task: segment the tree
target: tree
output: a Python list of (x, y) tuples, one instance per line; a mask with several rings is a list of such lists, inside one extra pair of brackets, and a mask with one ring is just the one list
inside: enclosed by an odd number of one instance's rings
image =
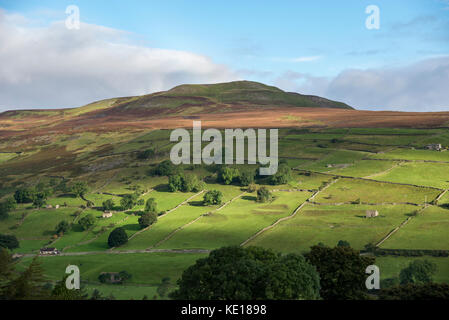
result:
[(182, 180), (182, 191), (185, 192), (191, 192), (197, 189), (197, 187), (199, 183), (199, 181), (196, 175), (194, 174), (188, 174), (184, 176)]
[(148, 150), (141, 151), (137, 154), (137, 158), (143, 160), (149, 159), (153, 157), (155, 155), (155, 151), (152, 149), (146, 149)]
[(204, 195), (203, 200), (203, 204), (206, 205), (218, 205), (222, 203), (222, 199), (223, 195), (221, 191), (217, 190), (210, 190)]
[(70, 223), (65, 220), (63, 220), (57, 225), (55, 230), (56, 234), (65, 233), (69, 231), (71, 226)]
[(13, 300), (32, 299), (41, 299), (47, 296), (44, 289), (44, 285), (46, 281), (43, 270), (37, 256), (35, 256), (28, 267), (16, 278), (9, 282), (7, 286), (4, 291), (7, 299)]
[(120, 203), (122, 210), (128, 210), (134, 207), (136, 204), (138, 197), (139, 196), (135, 193), (131, 194), (126, 194), (121, 198)]
[(7, 204), (3, 202), (4, 203), (0, 203), (0, 220), (6, 219), (9, 215), (10, 210), (7, 205)]
[(322, 298), (326, 300), (355, 300), (365, 298), (365, 285), (366, 275), (365, 271), (367, 266), (374, 264), (374, 258), (364, 256), (360, 256), (359, 252), (349, 247), (339, 247), (331, 248), (324, 246), (312, 246), (310, 252), (304, 255), (310, 263), (315, 266), (320, 276), (321, 289), (320, 293)]
[(349, 242), (348, 242), (344, 240), (339, 240), (337, 244), (337, 247), (350, 247), (350, 246)]
[(157, 293), (158, 293), (160, 297), (165, 297), (169, 291), (172, 286), (171, 281), (169, 277), (166, 277), (162, 279), (161, 283), (157, 288)]
[(181, 174), (176, 174), (174, 175), (170, 175), (169, 178), (169, 182), (168, 187), (171, 192), (174, 192), (182, 190), (184, 182), (183, 175)]
[(170, 298), (192, 300), (241, 300), (272, 299), (317, 299), (319, 295), (319, 280), (318, 273), (301, 255), (293, 254), (283, 257), (267, 249), (251, 247), (245, 248), (236, 246), (217, 249), (212, 251), (207, 258), (197, 260), (195, 264), (184, 271), (181, 278), (178, 282), (179, 288), (170, 294)]
[(88, 190), (88, 186), (86, 182), (84, 181), (76, 181), (71, 187), (70, 191), (77, 197), (83, 197), (84, 195)]
[(92, 214), (88, 214), (80, 219), (78, 223), (84, 230), (87, 230), (92, 227), (95, 223), (95, 218)]
[(244, 171), (240, 174), (239, 179), (239, 181), (241, 186), (248, 186), (253, 183), (254, 183), (255, 173), (252, 171)]
[(291, 179), (292, 178), (291, 171), (290, 167), (286, 164), (280, 164), (277, 171), (274, 175), (271, 176), (270, 181), (271, 184), (276, 185), (287, 184)]
[(103, 200), (102, 207), (103, 205), (103, 210), (113, 210), (115, 206), (115, 204), (113, 200), (112, 199), (108, 199), (104, 201)]
[(153, 212), (151, 213), (156, 213), (158, 212), (157, 205), (155, 198), (150, 198), (146, 201), (145, 208), (144, 212), (148, 213)]
[(12, 256), (6, 248), (0, 247), (0, 299), (6, 298), (7, 292), (8, 283), (14, 279), (15, 273), (15, 266), (17, 262), (14, 260)]
[(240, 176), (238, 169), (229, 167), (222, 167), (218, 174), (218, 179), (221, 183), (222, 182), (227, 185), (231, 183)]
[(120, 280), (121, 278), (121, 283), (125, 283), (126, 282), (133, 277), (132, 276), (132, 275), (126, 271), (120, 271), (119, 274)]
[(147, 227), (153, 224), (157, 221), (157, 214), (154, 212), (147, 212), (149, 213), (144, 213), (143, 215), (139, 217), (138, 222), (140, 226), (142, 229)]
[(418, 300), (420, 301), (425, 300), (449, 300), (449, 284), (443, 283), (423, 283), (419, 284), (415, 283), (410, 283), (403, 285), (397, 285), (390, 288), (382, 289), (379, 292), (379, 300)]
[(80, 289), (68, 289), (66, 286), (66, 281), (69, 275), (65, 275), (62, 279), (62, 280), (58, 282), (52, 290), (51, 292), (51, 296), (53, 299), (60, 300), (82, 300), (87, 299), (88, 295), (85, 290), (84, 286), (80, 286)]
[(266, 187), (262, 187), (257, 190), (257, 201), (262, 203), (265, 202), (269, 201), (272, 197), (271, 193)]
[(41, 192), (37, 192), (35, 195), (32, 204), (33, 202), (33, 207), (38, 208), (42, 208), (46, 203), (46, 197), (47, 197), (45, 193)]
[(422, 284), (432, 282), (432, 276), (436, 273), (437, 269), (436, 264), (431, 262), (427, 260), (415, 260), (410, 263), (407, 267), (400, 271), (399, 278), (401, 285), (408, 284)]
[(158, 164), (154, 170), (154, 174), (160, 176), (168, 176), (176, 174), (178, 170), (176, 166), (169, 160), (165, 160)]
[(8, 197), (4, 202), (4, 204), (7, 210), (9, 211), (13, 210), (17, 208), (17, 202), (14, 197)]
[(16, 237), (15, 235), (6, 235), (0, 234), (0, 247), (5, 248), (12, 250), (16, 248), (19, 248), (19, 242)]
[(117, 247), (122, 245), (128, 242), (128, 237), (125, 230), (121, 227), (117, 227), (119, 228), (115, 228), (110, 234), (108, 238), (108, 246), (112, 248), (113, 247)]
[(29, 203), (33, 202), (35, 191), (34, 189), (28, 188), (21, 188), (17, 190), (16, 190), (14, 195), (14, 199), (15, 199), (17, 203)]

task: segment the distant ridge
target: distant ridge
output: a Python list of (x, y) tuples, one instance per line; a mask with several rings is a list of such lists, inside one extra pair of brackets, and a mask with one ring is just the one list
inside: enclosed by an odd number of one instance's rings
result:
[(276, 87), (253, 81), (235, 81), (226, 83), (208, 84), (186, 84), (177, 86), (169, 90), (140, 96), (114, 98), (94, 102), (78, 108), (58, 109), (15, 110), (3, 112), (0, 116), (15, 116), (19, 115), (36, 116), (64, 115), (71, 116), (89, 113), (100, 113), (106, 115), (126, 112), (133, 113), (140, 113), (149, 115), (162, 114), (166, 115), (183, 113), (204, 112), (213, 113), (239, 109), (248, 110), (258, 108), (296, 107), (354, 109), (347, 104), (312, 95), (305, 95), (293, 92), (286, 92)]

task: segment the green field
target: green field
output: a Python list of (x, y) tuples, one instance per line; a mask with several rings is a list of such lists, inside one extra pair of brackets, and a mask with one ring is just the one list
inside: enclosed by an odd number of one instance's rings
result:
[[(335, 246), (339, 240), (348, 241), (353, 248), (363, 250), (367, 244), (379, 244), (383, 249), (449, 250), (449, 192), (444, 194), (438, 202), (434, 201), (449, 185), (449, 152), (424, 150), (426, 143), (449, 144), (449, 133), (444, 129), (343, 128), (337, 129), (282, 129), (279, 133), (279, 156), (292, 169), (290, 179), (281, 185), (272, 185), (267, 178), (256, 181), (257, 187), (265, 186), (272, 191), (274, 198), (266, 203), (256, 202), (256, 193), (248, 191), (236, 181), (226, 185), (218, 180), (216, 169), (205, 165), (186, 165), (182, 167), (184, 173), (196, 175), (205, 181), (205, 191), (218, 190), (223, 194), (222, 205), (203, 205), (204, 192), (169, 192), (167, 176), (158, 176), (151, 173), (157, 164), (170, 156), (169, 130), (138, 131), (103, 133), (80, 133), (75, 136), (65, 135), (52, 137), (48, 145), (28, 145), (25, 149), (18, 141), (11, 145), (0, 143), (0, 178), (1, 201), (13, 195), (18, 188), (52, 184), (53, 192), (45, 202), (54, 208), (33, 208), (31, 203), (19, 204), (0, 224), (0, 234), (14, 234), (21, 244), (13, 253), (32, 254), (47, 246), (55, 247), (67, 255), (40, 258), (49, 281), (55, 282), (61, 279), (68, 264), (79, 265), (88, 292), (98, 289), (107, 297), (110, 293), (119, 299), (141, 299), (145, 295), (153, 299), (158, 285), (164, 277), (170, 277), (173, 285), (186, 268), (207, 254), (202, 251), (229, 245), (239, 245), (252, 238), (246, 245), (257, 245), (283, 253), (303, 253), (318, 243)], [(144, 202), (150, 198), (155, 199), (160, 216), (155, 224), (144, 230), (139, 226), (137, 213), (145, 207), (142, 203), (124, 211), (119, 208), (123, 195), (131, 194), (140, 189), (138, 199)], [(384, 256), (376, 258), (383, 279), (395, 276), (414, 258)], [(131, 281), (123, 285), (100, 284), (97, 276), (102, 272), (118, 272), (123, 270), (132, 273)], [(128, 244), (110, 250), (107, 243), (110, 232), (117, 227), (123, 227), (129, 238)], [(57, 188), (63, 180), (69, 184), (78, 181), (86, 181), (89, 187), (83, 198)], [(439, 266), (435, 280), (449, 283), (448, 258), (422, 257), (433, 261)], [(111, 218), (102, 218), (104, 200), (113, 200), (116, 207)], [(56, 235), (55, 227), (64, 219), (73, 225), (65, 234)], [(90, 214), (94, 216), (95, 224), (86, 231), (77, 223)], [(139, 151), (152, 148), (158, 152), (148, 160), (137, 157)], [(31, 256), (19, 257), (19, 267), (23, 268), (30, 262)], [(365, 218), (366, 210), (378, 210), (379, 217)], [(255, 170), (255, 166), (245, 165), (232, 166), (242, 171)], [(116, 100), (105, 100), (96, 107), (107, 108)], [(293, 212), (303, 203), (303, 207), (292, 217)], [(88, 112), (95, 105), (76, 112)], [(144, 252), (147, 248), (164, 252)], [(85, 199), (94, 203), (88, 209)], [(25, 151), (20, 157), (14, 152)]]

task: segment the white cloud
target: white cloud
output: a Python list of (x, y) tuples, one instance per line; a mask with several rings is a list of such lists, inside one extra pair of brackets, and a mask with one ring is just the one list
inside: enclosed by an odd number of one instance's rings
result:
[(82, 23), (80, 30), (67, 30), (63, 21), (43, 27), (36, 27), (23, 16), (8, 14), (0, 10), (0, 110), (37, 107), (70, 107), (82, 105), (96, 100), (111, 97), (137, 95), (168, 89), (176, 85), (186, 83), (210, 83), (237, 80), (238, 76), (227, 67), (215, 63), (208, 57), (190, 52), (146, 47), (134, 44), (130, 39), (132, 35), (125, 32), (96, 25)]
[(407, 66), (392, 68), (366, 69), (349, 69), (342, 72), (334, 78), (319, 77), (293, 72), (288, 72), (276, 79), (276, 84), (286, 90), (295, 91), (306, 94), (313, 94), (345, 102), (354, 107), (362, 109), (378, 110), (427, 111), (449, 111), (449, 56), (441, 56), (421, 61)]

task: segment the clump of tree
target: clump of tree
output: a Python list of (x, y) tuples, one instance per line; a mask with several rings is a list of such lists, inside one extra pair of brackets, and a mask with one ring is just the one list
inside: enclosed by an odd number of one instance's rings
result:
[(445, 300), (449, 300), (449, 284), (443, 283), (434, 283), (431, 282), (427, 283), (410, 283), (402, 285), (398, 285), (388, 288), (382, 288), (379, 292), (378, 296), (380, 300)]
[(32, 203), (36, 193), (36, 190), (33, 188), (20, 188), (16, 190), (14, 194), (14, 199), (15, 199), (17, 203)]
[(157, 203), (155, 199), (156, 198), (149, 198), (146, 202), (144, 212), (147, 213), (158, 213)]
[(102, 204), (103, 210), (113, 210), (115, 208), (115, 204), (113, 200), (112, 199), (108, 199), (104, 201), (103, 202)]
[(194, 174), (189, 174), (185, 175), (182, 173), (169, 176), (169, 182), (168, 186), (170, 191), (173, 192), (181, 191), (184, 192), (198, 192), (205, 189), (205, 183), (201, 180)]
[(55, 231), (56, 234), (63, 234), (69, 231), (71, 227), (70, 223), (68, 221), (64, 220), (63, 220), (56, 226)]
[(291, 169), (287, 164), (283, 163), (284, 164), (280, 164), (276, 173), (270, 177), (270, 182), (272, 185), (276, 185), (287, 184), (292, 178)]
[(83, 181), (78, 181), (74, 183), (73, 183), (70, 188), (70, 192), (76, 196), (76, 197), (80, 197), (83, 198), (86, 193), (87, 193), (88, 189), (88, 187), (87, 182)]
[(157, 213), (153, 212), (148, 212), (141, 215), (138, 220), (139, 226), (143, 229), (148, 227), (153, 224), (157, 222)]
[(346, 246), (341, 246), (332, 248), (322, 245), (317, 245), (312, 247), (309, 253), (304, 255), (310, 263), (315, 266), (320, 276), (321, 291), (320, 292), (322, 298), (326, 300), (355, 300), (367, 298), (365, 285), (366, 275), (365, 271), (368, 266), (374, 264), (375, 258), (367, 256), (361, 256), (358, 251)]
[(121, 227), (117, 227), (109, 234), (108, 241), (108, 245), (110, 248), (115, 247), (117, 247), (127, 243), (128, 241), (128, 237), (125, 230)]
[(257, 190), (257, 202), (261, 202), (262, 203), (270, 201), (272, 199), (272, 195), (270, 191), (265, 187), (263, 186)]
[(137, 158), (141, 160), (145, 160), (153, 158), (155, 156), (155, 152), (154, 149), (149, 149), (142, 151), (138, 152), (137, 157)]
[(121, 198), (120, 203), (121, 207), (123, 211), (128, 210), (134, 207), (137, 203), (139, 195), (137, 193), (133, 193), (131, 194), (126, 194)]
[(410, 284), (423, 284), (432, 282), (432, 278), (437, 271), (437, 265), (434, 263), (427, 260), (413, 260), (406, 268), (402, 269), (399, 275), (399, 280), (401, 285)]
[(175, 165), (169, 160), (165, 160), (160, 163), (152, 170), (152, 174), (158, 176), (168, 176), (177, 174), (180, 170), (180, 168)]
[(15, 235), (8, 235), (0, 234), (0, 247), (10, 249), (8, 250), (12, 250), (18, 248), (19, 248), (19, 242), (16, 237)]
[(10, 197), (4, 201), (0, 203), (0, 220), (6, 219), (9, 215), (9, 212), (13, 210), (17, 207), (17, 203), (15, 199), (16, 198)]
[(169, 277), (164, 277), (161, 282), (157, 288), (157, 292), (161, 298), (164, 298), (168, 293), (173, 286)]
[(243, 248), (237, 247), (226, 247), (213, 250), (207, 258), (197, 260), (195, 264), (184, 271), (181, 278), (178, 282), (179, 288), (170, 294), (170, 298), (188, 300), (241, 300), (280, 299), (290, 300), (297, 299), (319, 299), (320, 282), (318, 273), (312, 265), (308, 263), (302, 255), (295, 254), (279, 255), (270, 250), (256, 247)]
[(64, 275), (61, 281), (59, 281), (51, 291), (51, 294), (50, 299), (61, 300), (84, 300), (88, 298), (88, 295), (85, 289), (85, 285), (84, 284), (80, 284), (80, 288), (78, 289), (68, 289), (66, 286), (66, 281), (69, 275)]
[(206, 205), (218, 205), (222, 203), (222, 201), (223, 195), (221, 191), (217, 190), (211, 190), (207, 192), (206, 193), (203, 198), (203, 204)]
[(248, 171), (248, 170), (240, 173), (239, 177), (239, 181), (241, 186), (248, 186), (254, 183), (255, 179), (255, 172), (253, 171)]
[(217, 175), (218, 181), (227, 185), (228, 185), (239, 180), (240, 174), (239, 170), (236, 168), (224, 166), (219, 171)]
[(84, 229), (82, 230), (87, 230), (91, 228), (91, 227), (95, 225), (96, 220), (94, 216), (91, 214), (89, 214), (79, 219), (78, 224)]

